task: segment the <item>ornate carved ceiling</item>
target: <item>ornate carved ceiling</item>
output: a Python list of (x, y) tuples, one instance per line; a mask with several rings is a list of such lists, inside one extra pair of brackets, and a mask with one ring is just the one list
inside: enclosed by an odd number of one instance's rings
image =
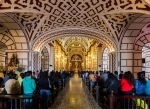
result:
[(65, 37), (65, 39), (64, 37), (62, 41), (64, 42), (63, 45), (63, 46), (67, 48), (69, 46), (74, 43), (80, 43), (86, 48), (88, 48), (90, 45), (90, 43), (92, 39), (91, 39), (84, 37)]
[(60, 46), (61, 45), (62, 48), (65, 52), (67, 54), (70, 52), (75, 51), (73, 50), (77, 51), (81, 51), (85, 53), (87, 53), (91, 46), (97, 42), (93, 39), (92, 39), (85, 37), (81, 37), (75, 36), (77, 37), (65, 37), (57, 39), (57, 44), (58, 42)]
[(92, 32), (87, 30), (71, 29), (66, 29), (68, 30), (64, 30), (57, 32), (58, 31), (54, 32), (50, 33), (51, 34), (46, 35), (43, 37), (38, 38), (38, 41), (35, 41), (34, 45), (33, 43), (33, 49), (36, 51), (40, 51), (40, 47), (41, 49), (45, 44), (49, 43), (53, 40), (55, 40), (61, 37), (84, 37), (82, 36), (92, 38), (97, 41), (102, 43), (105, 47), (108, 47), (111, 51), (112, 49), (112, 51), (116, 49), (116, 46), (113, 41), (108, 38), (104, 36), (99, 34), (99, 33)]
[[(113, 48), (114, 49), (116, 45), (115, 44), (119, 42), (123, 32), (130, 23), (143, 13), (149, 14), (150, 6), (148, 3), (143, 0), (41, 0), (6, 0), (2, 0), (0, 3), (0, 13), (6, 13), (9, 17), (13, 18), (16, 23), (20, 25), (20, 26), (24, 32), (25, 36), (28, 37), (29, 41), (35, 43), (30, 45), (34, 45), (34, 50), (41, 49), (36, 47), (41, 47), (48, 43), (54, 39), (56, 39), (62, 36), (60, 34), (65, 32), (62, 32), (61, 28), (65, 28), (69, 30), (69, 29), (73, 27), (78, 28), (78, 32), (75, 30), (77, 33), (73, 32), (73, 34), (68, 32), (68, 36), (67, 34), (63, 35), (64, 37), (69, 36), (75, 35), (76, 36), (82, 33), (82, 36), (87, 36), (92, 35), (90, 37), (102, 42), (104, 44), (109, 48)], [(90, 30), (86, 32), (90, 32), (92, 30), (98, 31), (100, 33), (96, 35), (96, 31), (93, 36), (91, 33), (89, 33), (81, 32), (82, 28), (87, 28)], [(1, 20), (8, 20), (8, 16), (7, 19), (3, 18), (3, 19), (0, 18), (0, 23), (2, 21)], [(54, 31), (58, 29), (61, 31), (56, 33), (52, 31)]]

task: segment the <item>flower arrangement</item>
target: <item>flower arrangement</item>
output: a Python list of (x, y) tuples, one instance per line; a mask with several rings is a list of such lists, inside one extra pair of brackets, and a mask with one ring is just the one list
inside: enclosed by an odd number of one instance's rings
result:
[(16, 69), (16, 71), (21, 72), (22, 72), (26, 69), (25, 65), (20, 65), (20, 63)]

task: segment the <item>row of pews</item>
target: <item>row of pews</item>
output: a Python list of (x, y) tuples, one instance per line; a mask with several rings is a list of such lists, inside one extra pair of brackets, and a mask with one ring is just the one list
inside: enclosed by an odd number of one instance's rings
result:
[(145, 95), (139, 96), (135, 95), (134, 93), (131, 95), (123, 95), (119, 94), (116, 96), (114, 96), (113, 91), (112, 92), (111, 90), (109, 95), (101, 95), (101, 91), (100, 86), (99, 87), (97, 83), (93, 88), (92, 83), (92, 81), (90, 81), (87, 79), (82, 81), (84, 82), (85, 86), (86, 85), (90, 92), (93, 96), (95, 99), (96, 103), (98, 103), (101, 108), (104, 109), (150, 109), (150, 96)]

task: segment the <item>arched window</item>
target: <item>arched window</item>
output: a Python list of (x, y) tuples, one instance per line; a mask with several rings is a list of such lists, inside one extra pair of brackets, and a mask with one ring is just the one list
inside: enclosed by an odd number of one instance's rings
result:
[(44, 47), (41, 53), (41, 65), (42, 71), (46, 71), (49, 70), (49, 56), (48, 51), (46, 47)]
[(102, 68), (103, 71), (106, 70), (108, 71), (109, 69), (109, 55), (108, 50), (109, 49), (105, 48), (103, 53), (103, 57), (102, 62), (103, 63)]

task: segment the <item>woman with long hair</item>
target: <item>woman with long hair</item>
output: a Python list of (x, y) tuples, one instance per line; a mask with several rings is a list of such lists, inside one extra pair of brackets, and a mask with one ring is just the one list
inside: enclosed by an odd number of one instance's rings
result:
[(124, 73), (123, 77), (120, 82), (120, 84), (121, 94), (126, 95), (132, 94), (133, 90), (132, 92), (134, 84), (134, 79), (133, 74), (129, 71), (128, 71)]

